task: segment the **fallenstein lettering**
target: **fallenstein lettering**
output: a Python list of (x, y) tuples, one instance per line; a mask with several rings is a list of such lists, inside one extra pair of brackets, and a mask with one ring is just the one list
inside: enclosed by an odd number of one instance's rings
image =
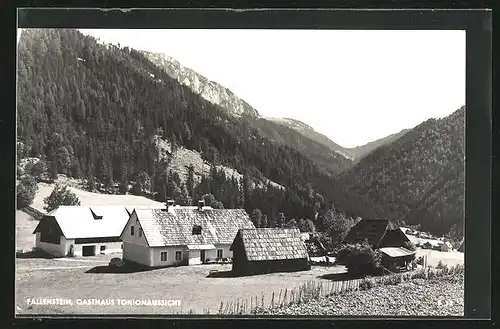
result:
[(73, 305), (73, 303), (71, 299), (57, 298), (27, 298), (26, 301), (28, 305)]

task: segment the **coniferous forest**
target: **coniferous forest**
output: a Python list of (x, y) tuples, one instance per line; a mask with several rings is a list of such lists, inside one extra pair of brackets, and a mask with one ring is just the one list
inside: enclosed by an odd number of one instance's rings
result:
[[(243, 207), (260, 226), (288, 225), (293, 220), (310, 229), (311, 222), (319, 231), (331, 231), (336, 220), (348, 217), (384, 217), (395, 220), (421, 224), (423, 228), (444, 234), (453, 229), (460, 232), (463, 225), (463, 166), (463, 109), (444, 119), (427, 121), (389, 145), (380, 147), (351, 168), (342, 163), (343, 173), (336, 175), (327, 169), (325, 158), (322, 166), (307, 157), (303, 149), (270, 137), (272, 132), (263, 133), (250, 119), (234, 117), (219, 107), (207, 101), (170, 77), (138, 51), (124, 47), (100, 44), (93, 38), (71, 29), (30, 29), (23, 32), (18, 47), (18, 99), (17, 110), (18, 160), (27, 157), (36, 157), (45, 160), (50, 178), (60, 174), (87, 180), (89, 189), (98, 183), (110, 188), (118, 186), (121, 193), (128, 191), (129, 182), (134, 185), (130, 193), (147, 195), (161, 201), (172, 197), (180, 204), (189, 204), (207, 195), (214, 206), (230, 208)], [(199, 152), (213, 169), (197, 183), (191, 167), (188, 171), (188, 178), (183, 182), (167, 161), (159, 159), (153, 137), (158, 135), (176, 146)], [(233, 168), (243, 175), (242, 179), (226, 176), (216, 165)], [(271, 184), (260, 186), (253, 183), (267, 179), (284, 187)], [(313, 145), (308, 140), (301, 145)]]

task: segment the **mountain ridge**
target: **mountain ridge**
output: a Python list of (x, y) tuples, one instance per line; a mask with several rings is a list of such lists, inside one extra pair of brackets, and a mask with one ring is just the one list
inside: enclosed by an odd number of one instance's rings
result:
[(390, 143), (396, 140), (411, 130), (412, 129), (404, 129), (400, 131), (375, 140), (352, 148), (347, 148), (347, 150), (353, 157), (357, 161), (358, 161), (365, 156), (379, 147)]
[(209, 79), (190, 68), (184, 66), (176, 59), (166, 54), (156, 53), (140, 50), (147, 58), (160, 67), (170, 76), (182, 84), (193, 89), (194, 92), (200, 95), (207, 100), (224, 108), (231, 114), (238, 117), (243, 115), (247, 115), (255, 117), (260, 117), (259, 112), (246, 102), (235, 95), (232, 91), (216, 82)]
[[(155, 53), (142, 50), (143, 54), (168, 75), (189, 88), (195, 93), (214, 104), (226, 110), (231, 115), (239, 119), (247, 121), (265, 137), (279, 144), (295, 148), (309, 157), (322, 168), (328, 172), (335, 175), (349, 168), (352, 160), (348, 154), (339, 146), (323, 135), (318, 134), (313, 128), (295, 119), (271, 119), (261, 116), (258, 111), (225, 87), (216, 82), (210, 80), (190, 68), (184, 66), (178, 61), (167, 54)], [(280, 129), (277, 125), (290, 128), (301, 135), (296, 134), (292, 131)], [(289, 124), (283, 122), (295, 123), (291, 128)], [(322, 135), (322, 140), (315, 135)]]

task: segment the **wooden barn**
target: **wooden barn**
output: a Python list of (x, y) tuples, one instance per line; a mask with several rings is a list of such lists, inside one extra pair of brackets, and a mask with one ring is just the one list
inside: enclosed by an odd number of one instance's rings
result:
[(309, 258), (305, 244), (298, 229), (270, 228), (255, 228), (253, 229), (243, 229), (239, 230), (231, 246), (233, 254), (233, 273), (240, 275), (249, 275), (261, 273), (278, 272), (287, 272), (305, 270), (310, 269)]
[(415, 258), (415, 252), (406, 249), (405, 245), (411, 241), (402, 230), (388, 220), (382, 219), (363, 219), (352, 228), (347, 235), (343, 242), (353, 244), (362, 243), (366, 240), (374, 250), (377, 249), (382, 255), (382, 265), (387, 268), (393, 271), (405, 268), (409, 262)]
[(410, 242), (407, 236), (395, 225), (388, 220), (384, 219), (363, 219), (354, 226), (348, 233), (343, 243), (355, 244), (358, 243), (363, 243), (366, 239), (370, 245), (375, 249), (386, 247), (404, 247), (406, 243)]
[(69, 255), (78, 256), (90, 256), (101, 254), (120, 252), (122, 245), (120, 239), (120, 234), (128, 219), (130, 214), (128, 209), (123, 206), (61, 206), (42, 217), (34, 231), (35, 237), (35, 248), (36, 248), (56, 257), (64, 257)]
[(176, 206), (171, 203), (163, 208), (135, 208), (120, 235), (123, 242), (123, 260), (150, 268), (184, 265), (201, 264), (214, 260), (220, 260), (233, 257), (230, 247), (239, 229), (255, 227), (250, 219), (249, 215), (242, 209), (215, 209), (205, 206), (201, 201), (198, 206)]

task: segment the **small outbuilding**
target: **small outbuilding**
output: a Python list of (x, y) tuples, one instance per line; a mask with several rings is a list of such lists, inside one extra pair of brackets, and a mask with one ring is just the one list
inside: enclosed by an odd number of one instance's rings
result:
[(453, 248), (450, 242), (447, 241), (443, 242), (440, 246), (440, 251), (447, 252), (449, 252), (453, 250)]
[(382, 255), (381, 261), (383, 266), (391, 271), (395, 271), (398, 272), (407, 269), (410, 262), (415, 259), (415, 252), (402, 247), (386, 247), (378, 249)]
[(240, 229), (237, 234), (232, 244), (230, 249), (233, 253), (233, 273), (240, 275), (248, 275), (261, 273), (278, 272), (288, 272), (306, 270), (310, 269), (309, 256), (304, 242), (298, 229), (272, 228), (256, 228), (252, 229)]

